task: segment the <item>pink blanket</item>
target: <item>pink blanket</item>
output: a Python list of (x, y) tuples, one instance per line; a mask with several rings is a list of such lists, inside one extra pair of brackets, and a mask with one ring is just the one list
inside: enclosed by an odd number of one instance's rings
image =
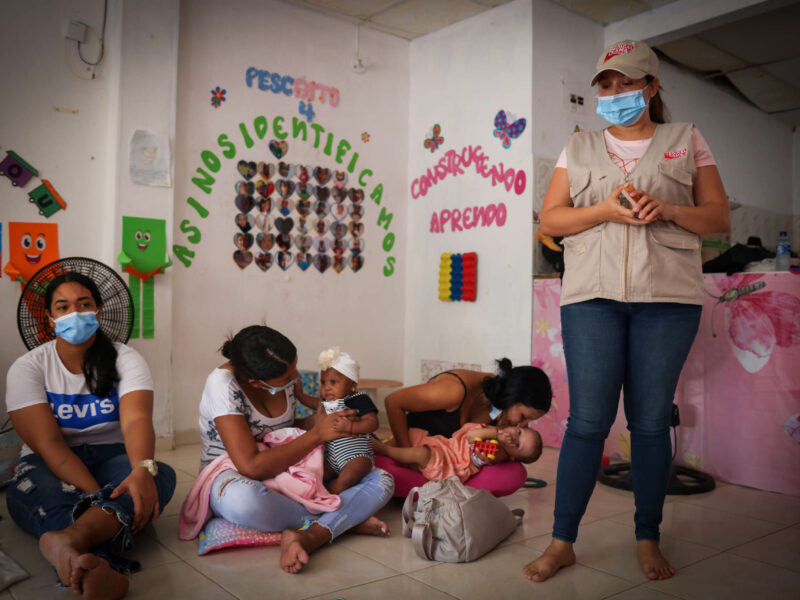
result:
[[(329, 493), (323, 484), (324, 452), (322, 446), (318, 446), (297, 463), (275, 477), (263, 482), (266, 487), (302, 504), (312, 513), (330, 512), (338, 509), (341, 503), (339, 496)], [(206, 466), (198, 475), (181, 508), (179, 530), (180, 538), (186, 540), (195, 539), (208, 518), (210, 493), (213, 482), (217, 476), (226, 470), (235, 468), (228, 454), (223, 454)], [(298, 428), (291, 427), (277, 430), (266, 434), (263, 443), (258, 443), (259, 450), (263, 451), (270, 447), (285, 444), (306, 432)]]

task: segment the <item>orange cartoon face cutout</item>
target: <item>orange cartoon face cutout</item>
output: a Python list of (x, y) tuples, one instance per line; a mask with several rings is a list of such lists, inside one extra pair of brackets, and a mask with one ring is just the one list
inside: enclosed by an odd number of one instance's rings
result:
[(56, 223), (37, 223), (11, 222), (8, 224), (9, 230), (9, 261), (5, 266), (3, 271), (13, 279), (20, 281), (22, 288), (38, 270), (59, 259), (58, 241), (58, 231)]

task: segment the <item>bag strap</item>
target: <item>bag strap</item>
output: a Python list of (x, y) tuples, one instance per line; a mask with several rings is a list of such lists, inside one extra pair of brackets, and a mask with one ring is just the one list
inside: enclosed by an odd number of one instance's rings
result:
[(419, 487), (413, 487), (409, 492), (404, 502), (402, 510), (402, 517), (403, 533), (406, 537), (410, 537), (409, 533), (415, 522), (413, 516), (415, 510), (418, 502), (418, 495)]
[(412, 534), (412, 540), (414, 548), (419, 557), (429, 560), (433, 560), (432, 543), (432, 534), (430, 525), (427, 522), (422, 524), (414, 524)]
[(524, 514), (525, 513), (524, 509), (518, 508), (516, 508), (511, 510), (511, 512), (514, 517), (516, 521), (516, 525), (517, 527), (521, 525), (523, 520)]

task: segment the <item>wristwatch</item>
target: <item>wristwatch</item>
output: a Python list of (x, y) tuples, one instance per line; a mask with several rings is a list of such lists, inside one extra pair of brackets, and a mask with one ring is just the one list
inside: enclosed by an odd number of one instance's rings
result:
[(138, 467), (142, 467), (146, 468), (149, 473), (154, 477), (157, 475), (158, 471), (157, 463), (152, 459), (148, 459), (141, 461), (134, 466)]

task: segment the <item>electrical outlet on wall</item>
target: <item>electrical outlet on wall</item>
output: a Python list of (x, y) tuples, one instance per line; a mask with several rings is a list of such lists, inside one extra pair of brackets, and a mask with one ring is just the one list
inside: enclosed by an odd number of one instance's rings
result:
[(72, 20), (68, 24), (66, 38), (81, 43), (85, 42), (86, 37), (87, 27), (83, 22)]

